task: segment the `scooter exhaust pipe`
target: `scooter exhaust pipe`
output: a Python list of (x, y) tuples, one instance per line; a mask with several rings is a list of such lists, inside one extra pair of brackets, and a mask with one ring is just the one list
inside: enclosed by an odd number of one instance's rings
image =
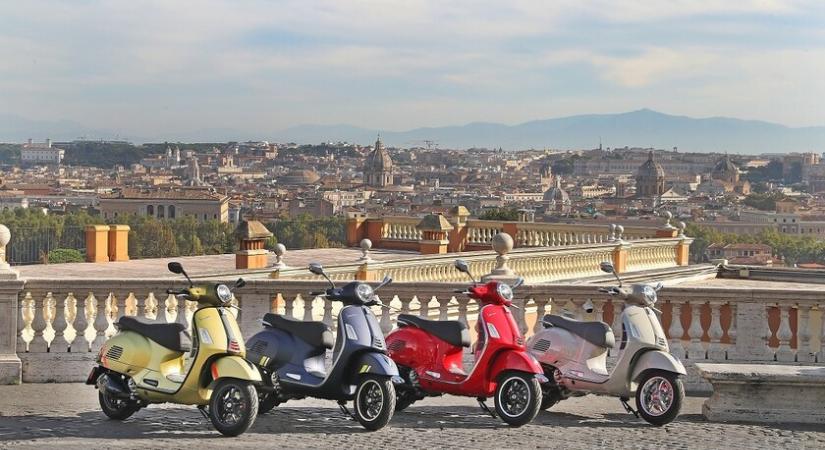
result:
[(98, 378), (97, 385), (98, 389), (106, 392), (116, 398), (129, 399), (130, 395), (127, 387), (119, 380), (108, 375), (103, 375)]

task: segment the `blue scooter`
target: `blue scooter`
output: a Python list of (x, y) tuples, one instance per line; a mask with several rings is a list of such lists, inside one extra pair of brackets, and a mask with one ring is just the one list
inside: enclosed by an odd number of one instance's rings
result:
[[(322, 322), (303, 321), (276, 314), (266, 314), (262, 321), (265, 328), (247, 341), (247, 359), (259, 368), (264, 382), (258, 388), (260, 397), (259, 414), (265, 413), (288, 400), (309, 397), (336, 400), (343, 411), (352, 416), (367, 430), (377, 430), (385, 426), (393, 415), (396, 401), (395, 382), (402, 382), (396, 365), (387, 355), (383, 333), (375, 316), (369, 307), (380, 304), (369, 284), (353, 281), (338, 289), (319, 263), (311, 263), (308, 268), (312, 273), (325, 277), (332, 287), (320, 292), (310, 292), (311, 296), (320, 296), (332, 301), (338, 301), (344, 304), (338, 315), (337, 339), (333, 340), (332, 329)], [(334, 346), (333, 363), (328, 372), (325, 366), (325, 353)], [(354, 399), (354, 415), (346, 407), (346, 402)], [(389, 284), (392, 280), (387, 276), (376, 289)]]

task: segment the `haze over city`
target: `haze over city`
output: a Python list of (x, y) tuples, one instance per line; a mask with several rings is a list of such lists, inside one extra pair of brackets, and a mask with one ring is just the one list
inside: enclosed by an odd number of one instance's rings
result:
[[(346, 124), (370, 130), (396, 131), (482, 122), (509, 124), (581, 114), (619, 113), (647, 108), (670, 114), (703, 117), (721, 116), (768, 121), (792, 127), (825, 126), (825, 77), (815, 76), (825, 70), (825, 6), (820, 2), (766, 1), (602, 2), (336, 2), (96, 2), (33, 1), (0, 5), (0, 57), (11, 63), (0, 67), (0, 112), (5, 121), (59, 128), (56, 122), (94, 137), (121, 137), (132, 140), (179, 137), (192, 138), (248, 134), (250, 138), (278, 137), (281, 130), (304, 124)], [(659, 145), (655, 142), (616, 142), (612, 145)]]

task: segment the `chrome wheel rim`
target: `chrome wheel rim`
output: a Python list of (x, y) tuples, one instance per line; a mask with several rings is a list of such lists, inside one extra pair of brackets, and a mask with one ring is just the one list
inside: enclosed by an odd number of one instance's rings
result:
[(655, 376), (648, 379), (643, 385), (641, 389), (641, 406), (645, 413), (651, 416), (660, 416), (668, 412), (674, 404), (674, 390), (670, 381), (666, 378), (659, 376)]
[(511, 377), (504, 381), (501, 386), (498, 393), (498, 402), (503, 413), (509, 417), (517, 417), (525, 412), (530, 402), (531, 396), (530, 390), (526, 380), (520, 377)]
[(114, 397), (107, 392), (103, 392), (103, 397), (105, 404), (106, 402), (107, 407), (113, 410), (120, 410), (124, 409), (129, 406), (129, 402), (127, 400)]
[(226, 425), (235, 425), (241, 421), (246, 409), (243, 392), (236, 386), (232, 385), (227, 387), (218, 394), (219, 396), (216, 406), (216, 418), (222, 423)]
[(384, 406), (384, 400), (381, 388), (377, 381), (373, 380), (366, 380), (361, 386), (358, 393), (358, 398), (357, 409), (359, 414), (367, 421), (374, 421), (380, 414)]

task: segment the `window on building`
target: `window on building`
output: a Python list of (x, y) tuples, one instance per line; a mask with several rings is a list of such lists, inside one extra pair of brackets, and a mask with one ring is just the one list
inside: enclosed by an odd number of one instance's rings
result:
[(168, 209), (169, 217), (170, 218), (174, 219), (176, 216), (176, 209), (174, 205), (170, 205)]
[(207, 220), (208, 218), (208, 214), (203, 214), (203, 220)]
[(147, 207), (146, 214), (150, 216), (154, 216), (155, 211), (154, 210), (154, 205), (148, 205)]
[(162, 205), (158, 205), (157, 210), (157, 217), (160, 218), (165, 218), (165, 207)]

